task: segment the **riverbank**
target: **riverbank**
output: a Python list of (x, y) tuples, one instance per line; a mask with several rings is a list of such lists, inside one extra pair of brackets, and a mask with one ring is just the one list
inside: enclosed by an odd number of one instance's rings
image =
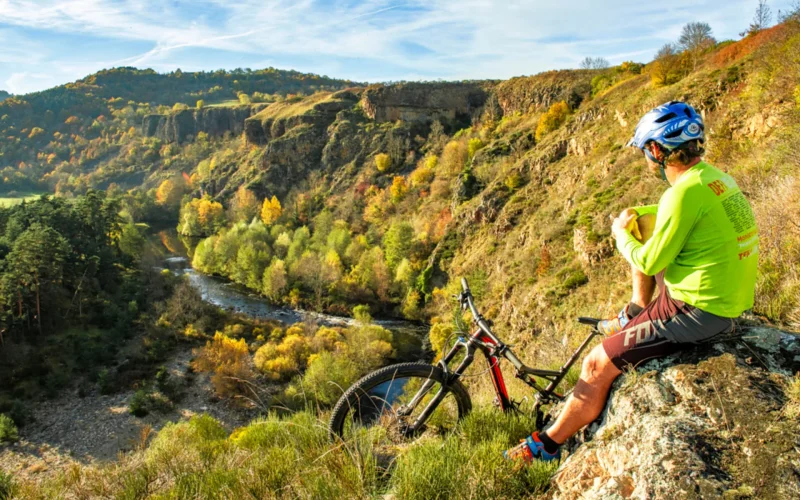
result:
[(120, 454), (143, 448), (151, 437), (168, 423), (186, 420), (195, 415), (208, 414), (229, 430), (246, 424), (258, 415), (259, 408), (216, 397), (208, 375), (194, 372), (190, 366), (194, 350), (199, 344), (185, 342), (180, 344), (164, 366), (176, 391), (172, 409), (166, 412), (153, 412), (140, 418), (131, 414), (130, 407), (137, 391), (132, 389), (109, 395), (103, 395), (97, 389), (81, 396), (80, 389), (75, 387), (54, 400), (41, 401), (30, 408), (34, 420), (20, 430), (20, 440), (13, 444), (0, 448), (0, 469), (21, 479), (43, 480), (76, 464), (94, 464), (116, 460)]

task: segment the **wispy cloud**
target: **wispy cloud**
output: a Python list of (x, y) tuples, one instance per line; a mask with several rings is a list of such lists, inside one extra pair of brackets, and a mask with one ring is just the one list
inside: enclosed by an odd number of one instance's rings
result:
[[(683, 23), (700, 19), (711, 24), (719, 38), (731, 37), (748, 25), (756, 0), (676, 0), (661, 6), (635, 1), (566, 0), (559, 2), (464, 0), (289, 0), (197, 0), (193, 2), (152, 0), (0, 0), (0, 39), (5, 49), (0, 55), (0, 82), (16, 74), (14, 82), (19, 91), (35, 89), (79, 70), (89, 72), (109, 66), (128, 65), (161, 69), (257, 66), (262, 62), (360, 80), (419, 78), (501, 78), (561, 67), (575, 67), (584, 56), (604, 56), (615, 62), (631, 57), (646, 61), (661, 44), (676, 38)], [(29, 76), (47, 74), (56, 62), (66, 62), (68, 67), (45, 82)], [(82, 44), (82, 49), (30, 39), (33, 35), (43, 39), (69, 37), (69, 44)], [(771, 2), (774, 11), (792, 0)], [(25, 32), (28, 42), (16, 41)], [(229, 56), (211, 56), (212, 51)]]

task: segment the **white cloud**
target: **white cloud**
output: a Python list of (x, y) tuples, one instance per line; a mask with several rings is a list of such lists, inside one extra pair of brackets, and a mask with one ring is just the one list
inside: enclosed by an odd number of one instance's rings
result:
[[(53, 82), (53, 76), (48, 74), (38, 73), (21, 72), (17, 73), (12, 73), (10, 77), (4, 82), (9, 92), (13, 94), (24, 93), (32, 85), (39, 85), (43, 82), (47, 82), (47, 86), (55, 85), (58, 83)], [(38, 81), (33, 84), (32, 80)]]
[[(575, 67), (584, 56), (603, 56), (615, 62), (627, 57), (646, 61), (662, 43), (676, 39), (683, 24), (696, 20), (709, 22), (719, 38), (733, 37), (747, 25), (755, 7), (755, 0), (675, 0), (664, 6), (638, 1), (565, 0), (560, 2), (465, 0), (244, 0), (233, 2), (222, 0), (196, 0), (190, 3), (166, 2), (159, 0), (0, 0), (0, 24), (54, 32), (148, 43), (151, 48), (137, 55), (97, 62), (95, 66), (129, 65), (162, 68), (188, 67), (198, 61), (180, 61), (181, 49), (193, 48), (217, 49), (245, 55), (250, 60), (298, 58), (316, 66), (302, 69), (324, 73), (334, 68), (337, 75), (361, 79), (402, 78), (406, 75), (436, 75), (445, 78), (502, 78), (560, 67)], [(23, 53), (12, 44), (10, 51), (0, 57), (0, 62), (18, 64)], [(425, 49), (416, 54), (406, 49), (411, 44)], [(781, 2), (772, 4), (775, 11)]]

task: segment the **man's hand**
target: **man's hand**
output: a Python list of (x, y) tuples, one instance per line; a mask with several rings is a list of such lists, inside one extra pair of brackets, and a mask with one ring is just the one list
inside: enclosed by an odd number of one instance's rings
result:
[(629, 207), (621, 213), (618, 217), (614, 219), (611, 229), (613, 235), (615, 239), (619, 239), (619, 235), (624, 232), (628, 232), (635, 222), (638, 216), (637, 212)]

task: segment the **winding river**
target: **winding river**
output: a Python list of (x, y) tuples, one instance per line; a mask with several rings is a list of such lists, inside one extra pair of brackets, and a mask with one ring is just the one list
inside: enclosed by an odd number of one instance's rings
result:
[[(243, 287), (224, 278), (206, 275), (192, 268), (188, 255), (181, 255), (186, 248), (178, 241), (174, 231), (162, 231), (156, 235), (158, 245), (163, 251), (165, 268), (176, 274), (187, 276), (189, 281), (206, 302), (234, 312), (241, 313), (253, 318), (275, 320), (288, 324), (303, 322), (310, 322), (327, 326), (348, 326), (354, 324), (355, 320), (351, 318), (273, 305), (264, 298)], [(402, 332), (423, 336), (427, 331), (426, 326), (408, 321), (377, 318), (372, 322), (395, 332)]]

